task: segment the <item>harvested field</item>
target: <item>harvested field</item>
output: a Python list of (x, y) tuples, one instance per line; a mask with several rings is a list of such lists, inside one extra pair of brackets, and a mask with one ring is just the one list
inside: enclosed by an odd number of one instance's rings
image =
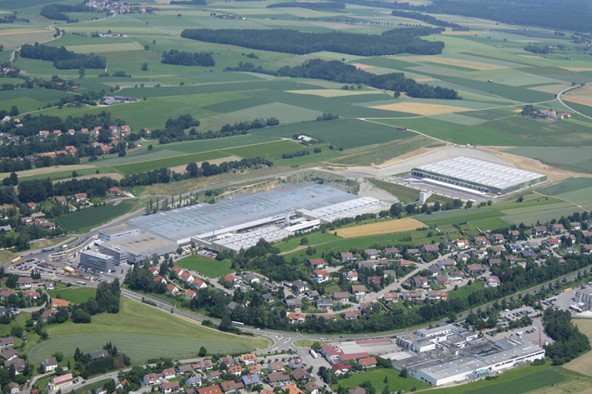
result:
[(403, 218), (405, 219), (400, 219), (381, 222), (346, 228), (337, 230), (336, 232), (338, 236), (345, 238), (351, 238), (374, 235), (394, 233), (414, 230), (427, 227), (424, 223), (412, 218)]
[(375, 66), (365, 64), (361, 63), (352, 63), (350, 64), (356, 67), (361, 70), (366, 70), (374, 68)]
[(307, 89), (305, 90), (294, 90), (286, 91), (289, 93), (307, 95), (312, 95), (326, 98), (350, 96), (370, 94), (385, 94), (381, 91), (358, 90), (356, 91), (352, 90), (330, 89)]
[(592, 71), (592, 68), (588, 67), (560, 67), (568, 71), (577, 72), (583, 72)]
[(592, 106), (592, 96), (578, 95), (566, 95), (564, 100), (571, 102), (584, 105), (587, 106)]
[(409, 113), (426, 116), (457, 112), (468, 111), (470, 110), (470, 108), (437, 104), (431, 104), (411, 102), (402, 102), (404, 103), (390, 104), (377, 106), (371, 108), (378, 109), (399, 112)]
[(548, 85), (538, 86), (530, 88), (530, 90), (532, 90), (546, 93), (550, 93), (554, 94), (571, 85), (567, 84), (554, 84), (552, 85)]
[(9, 36), (16, 35), (31, 34), (42, 33), (46, 33), (49, 31), (45, 29), (20, 28), (16, 28), (18, 29), (12, 29), (0, 30), (0, 36)]
[[(479, 62), (462, 59), (435, 56), (427, 58), (430, 62), (437, 63), (445, 65), (456, 66), (460, 67), (469, 68), (481, 71), (486, 71), (502, 69), (506, 69), (507, 67), (496, 64)], [(419, 62), (426, 60), (426, 57), (406, 57), (405, 61)]]

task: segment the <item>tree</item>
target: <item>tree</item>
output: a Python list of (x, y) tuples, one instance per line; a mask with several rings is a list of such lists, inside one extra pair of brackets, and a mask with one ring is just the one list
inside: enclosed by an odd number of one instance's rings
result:
[(403, 378), (407, 378), (408, 376), (408, 372), (406, 368), (405, 368), (403, 369), (402, 369), (399, 375), (399, 376)]
[(17, 106), (15, 105), (13, 105), (9, 113), (10, 116), (18, 116), (20, 113)]
[(85, 73), (85, 69), (84, 67), (80, 67), (78, 71), (79, 77), (81, 80), (84, 77), (86, 72)]
[(203, 346), (201, 346), (199, 350), (198, 355), (199, 357), (203, 357), (207, 355), (207, 349)]
[(144, 71), (148, 71), (149, 69), (148, 63), (146, 62), (144, 62), (141, 66), (141, 70)]
[(190, 163), (186, 166), (186, 170), (190, 178), (194, 178), (198, 177), (199, 173), (199, 169), (197, 163), (193, 162), (191, 163)]

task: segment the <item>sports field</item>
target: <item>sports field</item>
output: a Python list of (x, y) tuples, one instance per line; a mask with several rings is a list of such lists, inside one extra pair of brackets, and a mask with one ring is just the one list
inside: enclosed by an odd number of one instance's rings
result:
[(368, 224), (340, 229), (336, 230), (336, 234), (344, 238), (352, 238), (384, 234), (388, 234), (414, 230), (428, 227), (424, 223), (412, 218), (391, 220)]
[(72, 357), (77, 346), (84, 352), (100, 349), (105, 343), (110, 341), (131, 358), (134, 363), (153, 358), (165, 357), (176, 358), (195, 356), (201, 346), (205, 346), (210, 353), (235, 353), (248, 352), (265, 346), (265, 341), (226, 334), (191, 323), (149, 306), (122, 298), (120, 312), (116, 314), (102, 314), (94, 316), (91, 324), (75, 324), (69, 321), (65, 323), (48, 327), (49, 340), (32, 345), (28, 354), (29, 360), (36, 365), (56, 351), (62, 352), (66, 358)]

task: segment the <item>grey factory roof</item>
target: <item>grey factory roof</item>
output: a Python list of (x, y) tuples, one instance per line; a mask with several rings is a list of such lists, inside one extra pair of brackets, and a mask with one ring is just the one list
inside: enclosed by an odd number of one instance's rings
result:
[(324, 185), (313, 184), (305, 186), (248, 195), (222, 201), (215, 204), (200, 204), (132, 219), (129, 221), (130, 225), (155, 233), (168, 239), (178, 241), (209, 232), (217, 232), (223, 229), (241, 225), (245, 223), (254, 222), (267, 218), (275, 217), (279, 219), (289, 213), (299, 209), (313, 210), (331, 205), (345, 202), (358, 198), (358, 196)]
[(537, 173), (499, 164), (461, 156), (417, 167), (416, 169), (438, 174), (442, 176), (461, 180), (500, 189), (504, 189), (540, 178), (544, 177), (544, 174)]

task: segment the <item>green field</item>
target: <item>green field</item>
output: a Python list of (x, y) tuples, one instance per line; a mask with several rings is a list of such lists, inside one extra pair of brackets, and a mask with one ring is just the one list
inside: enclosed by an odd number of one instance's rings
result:
[(95, 297), (96, 293), (96, 289), (90, 288), (64, 288), (60, 289), (55, 289), (47, 292), (52, 298), (60, 298), (71, 302), (76, 304), (80, 304), (87, 301), (89, 299)]
[(184, 268), (196, 271), (211, 278), (218, 278), (233, 271), (230, 268), (230, 261), (226, 259), (221, 261), (196, 254), (194, 254), (177, 261), (176, 264)]
[(62, 352), (66, 358), (72, 357), (77, 346), (84, 352), (100, 349), (106, 342), (110, 341), (131, 358), (134, 363), (144, 361), (151, 358), (165, 357), (176, 358), (195, 356), (201, 346), (205, 346), (210, 353), (238, 353), (247, 352), (265, 346), (265, 341), (225, 334), (215, 330), (208, 329), (181, 319), (173, 318), (170, 314), (140, 303), (122, 299), (120, 314), (102, 314), (94, 316), (91, 324), (75, 324), (69, 321), (65, 323), (48, 327), (49, 340), (31, 346), (28, 357), (32, 363), (37, 364), (56, 351)]
[[(429, 385), (411, 378), (403, 378), (399, 377), (400, 371), (392, 369), (374, 369), (372, 370), (366, 371), (338, 381), (338, 386), (341, 386), (345, 388), (351, 388), (359, 386), (362, 382), (370, 381), (377, 392), (381, 392), (386, 385), (389, 388), (390, 392), (401, 391), (407, 392), (424, 389), (429, 387)], [(388, 379), (388, 383), (384, 383), (385, 378)]]
[(554, 367), (547, 365), (541, 366), (526, 366), (517, 368), (510, 371), (503, 372), (500, 376), (490, 380), (483, 380), (473, 383), (447, 388), (433, 390), (434, 393), (441, 394), (476, 394), (486, 392), (512, 394), (520, 394), (543, 388), (549, 388), (579, 376), (559, 367)]
[(83, 210), (63, 215), (55, 219), (57, 224), (70, 232), (79, 233), (84, 233), (95, 227), (105, 223), (131, 211), (136, 207), (134, 201), (126, 200), (116, 205), (110, 204), (102, 206), (88, 208)]

